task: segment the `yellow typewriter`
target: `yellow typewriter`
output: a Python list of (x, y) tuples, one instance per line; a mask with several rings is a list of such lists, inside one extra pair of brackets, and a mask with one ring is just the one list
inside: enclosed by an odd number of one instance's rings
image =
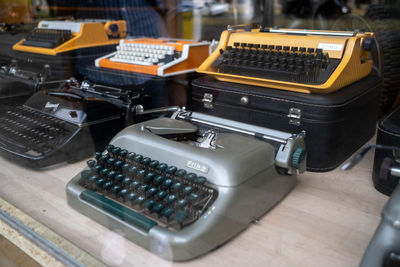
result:
[(210, 54), (209, 42), (189, 40), (182, 40), (163, 38), (140, 38), (136, 39), (130, 39), (120, 40), (115, 52), (100, 58), (95, 61), (96, 66), (105, 68), (114, 69), (131, 72), (147, 74), (164, 77), (186, 73), (195, 71), (200, 65)]
[(126, 22), (122, 20), (118, 21), (92, 20), (86, 20), (84, 21), (40, 21), (37, 28), (34, 29), (26, 38), (21, 40), (13, 46), (13, 50), (24, 52), (55, 56), (59, 54), (75, 50), (95, 47), (100, 46), (105, 46), (118, 44), (120, 38), (124, 38), (126, 35)]
[(230, 27), (221, 34), (219, 46), (196, 71), (212, 75), (222, 81), (232, 82), (307, 93), (331, 93), (368, 75), (371, 71), (373, 62), (370, 58), (370, 52), (373, 33), (366, 32), (302, 30), (271, 28), (258, 28), (246, 29), (242, 27)]

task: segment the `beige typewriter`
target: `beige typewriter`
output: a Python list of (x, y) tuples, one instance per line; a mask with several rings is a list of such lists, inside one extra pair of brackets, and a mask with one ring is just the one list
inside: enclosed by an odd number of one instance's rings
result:
[(94, 159), (87, 161), (88, 167), (72, 179), (67, 186), (67, 198), (69, 205), (89, 217), (111, 229), (122, 231), (126, 238), (166, 259), (179, 261), (191, 259), (216, 248), (242, 231), (252, 222), (256, 221), (281, 200), (295, 186), (295, 174), (306, 170), (306, 151), (304, 145), (304, 133), (292, 134), (237, 122), (213, 116), (177, 109), (171, 117), (162, 117), (133, 125), (124, 129), (114, 137), (104, 152), (97, 152)]
[(370, 55), (373, 33), (369, 32), (364, 33), (349, 31), (329, 31), (265, 28), (228, 27), (221, 35), (219, 46), (196, 71), (214, 76), (219, 80), (293, 91), (308, 93), (330, 93), (363, 78), (371, 72), (373, 63)]

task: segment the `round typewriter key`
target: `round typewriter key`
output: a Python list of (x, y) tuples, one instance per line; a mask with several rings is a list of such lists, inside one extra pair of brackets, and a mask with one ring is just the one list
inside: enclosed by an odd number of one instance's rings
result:
[(180, 182), (176, 182), (172, 187), (173, 190), (175, 191), (179, 191), (181, 189), (182, 185)]
[(102, 154), (101, 152), (95, 152), (94, 157), (97, 161), (98, 160), (101, 158)]
[(157, 167), (157, 169), (163, 172), (168, 168), (168, 165), (164, 163), (160, 163)]
[(174, 166), (169, 166), (166, 171), (166, 173), (170, 174), (174, 174), (177, 170), (178, 169)]
[(180, 169), (174, 174), (179, 177), (184, 177), (186, 174), (186, 170), (182, 169)]
[(139, 186), (139, 190), (143, 192), (146, 192), (149, 188), (150, 186), (147, 184), (143, 184)]
[(109, 155), (109, 154), (105, 154), (101, 156), (100, 161), (104, 163), (104, 161), (105, 163), (110, 156)]
[(146, 177), (145, 176), (147, 172), (145, 169), (140, 169), (137, 173), (137, 177), (140, 178)]
[(158, 175), (154, 178), (154, 182), (159, 185), (160, 184), (164, 181), (165, 177), (161, 175)]
[(187, 200), (185, 199), (181, 199), (177, 201), (178, 208), (179, 207), (181, 207), (182, 208), (186, 206), (187, 204)]
[(112, 152), (112, 151), (114, 148), (114, 146), (110, 144), (105, 147), (108, 152)]
[(197, 175), (193, 173), (189, 173), (188, 175), (187, 173), (186, 179), (189, 179), (187, 180), (192, 181), (197, 178)]
[(153, 187), (151, 188), (147, 191), (148, 194), (152, 196), (156, 194), (158, 190), (157, 188)]
[(123, 158), (124, 158), (128, 155), (128, 151), (126, 149), (122, 149), (119, 153), (119, 156)]
[(167, 198), (167, 202), (170, 204), (174, 202), (175, 200), (176, 202), (177, 197), (174, 195), (169, 195)]
[(183, 189), (183, 193), (187, 195), (188, 194), (193, 191), (193, 187), (189, 186), (185, 186)]
[(189, 200), (192, 202), (194, 202), (198, 200), (199, 196), (197, 193), (191, 193), (189, 196)]
[(123, 164), (121, 168), (124, 173), (126, 173), (130, 167), (130, 164), (126, 163), (124, 164)]
[(157, 194), (157, 198), (161, 200), (162, 199), (163, 199), (167, 196), (167, 192), (163, 191), (161, 191)]
[(135, 189), (139, 187), (140, 183), (141, 182), (135, 181), (133, 181), (130, 185), (130, 189)]
[(81, 177), (84, 179), (86, 179), (90, 177), (92, 173), (92, 171), (90, 170), (83, 170), (81, 173)]
[(107, 159), (107, 163), (109, 167), (113, 167), (114, 164), (116, 160), (115, 158), (109, 157), (111, 158)]
[(142, 204), (145, 200), (145, 197), (141, 196), (139, 196), (137, 197), (135, 202), (138, 204)]
[(119, 182), (123, 181), (124, 177), (125, 178), (123, 174), (117, 174), (116, 176), (115, 174), (115, 178), (114, 176), (115, 181)]
[(106, 180), (102, 178), (98, 178), (97, 180), (96, 178), (96, 184), (98, 187), (102, 187), (102, 186), (106, 181)]
[(117, 185), (115, 185), (111, 188), (111, 192), (115, 194), (116, 194), (121, 190), (121, 186)]
[(173, 180), (171, 179), (166, 179), (163, 184), (164, 187), (167, 188), (171, 187), (173, 183)]
[(106, 191), (110, 190), (113, 185), (113, 183), (109, 181), (105, 182), (103, 185), (103, 189), (108, 190)]
[(127, 177), (128, 178), (124, 178), (122, 181), (122, 184), (125, 186), (129, 185), (132, 181), (132, 179), (131, 179)]
[(169, 207), (167, 208), (166, 208), (162, 211), (162, 215), (166, 217), (167, 219), (174, 213), (174, 209)]
[(96, 161), (94, 160), (88, 160), (87, 163), (88, 167), (92, 168), (96, 165)]
[(107, 168), (103, 168), (102, 171), (101, 169), (99, 174), (102, 176), (106, 176), (110, 170)]
[(128, 195), (129, 191), (126, 189), (122, 189), (119, 193), (118, 195), (123, 198), (124, 198)]
[(107, 174), (107, 178), (112, 179), (117, 175), (117, 172), (116, 172), (112, 170), (110, 170)]
[(154, 168), (156, 168), (158, 166), (159, 162), (160, 161), (154, 160), (153, 160), (149, 163), (149, 167)]
[(150, 210), (151, 210), (155, 203), (155, 201), (151, 199), (149, 201), (148, 199), (145, 203), (146, 208)]
[(148, 165), (150, 164), (151, 160), (149, 157), (144, 157), (146, 158), (143, 158), (141, 162), (142, 164), (147, 166)]
[(99, 177), (100, 176), (95, 175), (93, 175), (89, 177), (89, 182), (95, 183), (96, 181)]
[(144, 157), (140, 154), (136, 154), (133, 160), (137, 162), (141, 162), (141, 161), (143, 158)]
[(127, 158), (131, 160), (133, 160), (136, 154), (134, 152), (130, 152), (129, 154), (128, 152)]
[(144, 178), (147, 183), (152, 181), (155, 176), (155, 173), (151, 172), (148, 172), (145, 176)]
[(123, 161), (118, 160), (118, 162), (117, 160), (114, 164), (114, 168), (116, 169), (120, 169), (123, 165), (124, 164)]
[(196, 183), (200, 184), (204, 184), (207, 180), (205, 177), (201, 176), (200, 176), (196, 178), (195, 181)]
[(127, 200), (132, 201), (136, 199), (137, 195), (136, 193), (132, 192), (127, 195)]
[(152, 209), (154, 212), (159, 213), (164, 209), (164, 205), (160, 203), (158, 203), (154, 205)]
[(185, 219), (186, 219), (188, 215), (186, 211), (180, 210), (179, 210), (175, 212), (174, 216), (174, 220), (178, 222), (179, 223), (183, 223)]
[(121, 148), (119, 147), (114, 147), (112, 150), (112, 152), (114, 156), (118, 155), (121, 150)]
[(128, 173), (131, 175), (135, 175), (135, 174), (138, 170), (139, 169), (135, 166), (133, 166), (128, 169)]

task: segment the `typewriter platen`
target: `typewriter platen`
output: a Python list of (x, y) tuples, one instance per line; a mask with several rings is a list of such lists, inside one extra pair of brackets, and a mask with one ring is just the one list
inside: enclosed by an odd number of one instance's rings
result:
[(58, 54), (80, 49), (99, 46), (113, 45), (117, 44), (120, 38), (124, 38), (126, 35), (126, 25), (125, 21), (88, 21), (43, 21), (39, 22), (38, 27), (33, 30), (27, 37), (13, 46), (14, 50), (32, 53), (50, 55), (54, 56)]
[(139, 245), (169, 260), (186, 260), (196, 257), (216, 248), (236, 235), (262, 216), (287, 194), (294, 186), (296, 181), (295, 173), (305, 171), (306, 161), (306, 152), (304, 146), (304, 132), (296, 135), (241, 123), (203, 114), (177, 110), (171, 118), (164, 117), (137, 124), (126, 128), (114, 137), (104, 152), (96, 152), (94, 161), (89, 159), (87, 168), (73, 178), (67, 185), (67, 200), (70, 206), (109, 228), (122, 231), (125, 237)]
[(117, 51), (108, 55), (97, 59), (95, 63), (97, 67), (101, 67), (146, 74), (165, 77), (166, 76), (177, 75), (190, 72), (194, 72), (199, 65), (208, 57), (210, 53), (209, 42), (201, 42), (190, 40), (181, 40), (162, 38), (140, 38), (138, 39), (132, 39), (120, 40), (119, 46), (117, 46)]
[(2, 107), (0, 121), (0, 150), (8, 156), (32, 167), (44, 167), (67, 161), (73, 162), (89, 155), (100, 147), (104, 147), (115, 134), (125, 126), (127, 111), (142, 98), (140, 93), (131, 93), (115, 88), (91, 85), (85, 82), (79, 84), (74, 80), (70, 80), (57, 89), (48, 89), (39, 91), (29, 98), (22, 106)]
[(258, 28), (247, 30), (241, 27), (228, 27), (228, 30), (222, 33), (219, 45), (209, 58), (198, 68), (198, 72), (210, 74), (220, 80), (308, 93), (328, 93), (339, 89), (368, 75), (372, 68), (372, 60), (368, 57), (371, 49), (373, 33), (341, 32), (328, 32), (313, 30), (301, 30), (270, 28)]

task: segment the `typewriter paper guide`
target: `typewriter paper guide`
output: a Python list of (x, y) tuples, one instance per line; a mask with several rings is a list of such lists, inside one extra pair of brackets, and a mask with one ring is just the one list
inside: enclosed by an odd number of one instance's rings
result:
[[(129, 151), (141, 154), (146, 157), (162, 159), (166, 164), (190, 170), (197, 175), (207, 177), (209, 182), (218, 186), (237, 186), (259, 173), (269, 168), (274, 168), (275, 160), (275, 149), (271, 144), (258, 140), (236, 134), (226, 133), (219, 133), (216, 142), (216, 149), (198, 147), (192, 144), (170, 140), (152, 133), (146, 128), (147, 123), (151, 125), (157, 124), (160, 119), (156, 119), (150, 121), (134, 125), (126, 128), (113, 138), (110, 144), (120, 147), (123, 147)], [(171, 129), (177, 125), (178, 131), (182, 129), (181, 121), (165, 118), (161, 118), (163, 125), (167, 119), (170, 121)]]

